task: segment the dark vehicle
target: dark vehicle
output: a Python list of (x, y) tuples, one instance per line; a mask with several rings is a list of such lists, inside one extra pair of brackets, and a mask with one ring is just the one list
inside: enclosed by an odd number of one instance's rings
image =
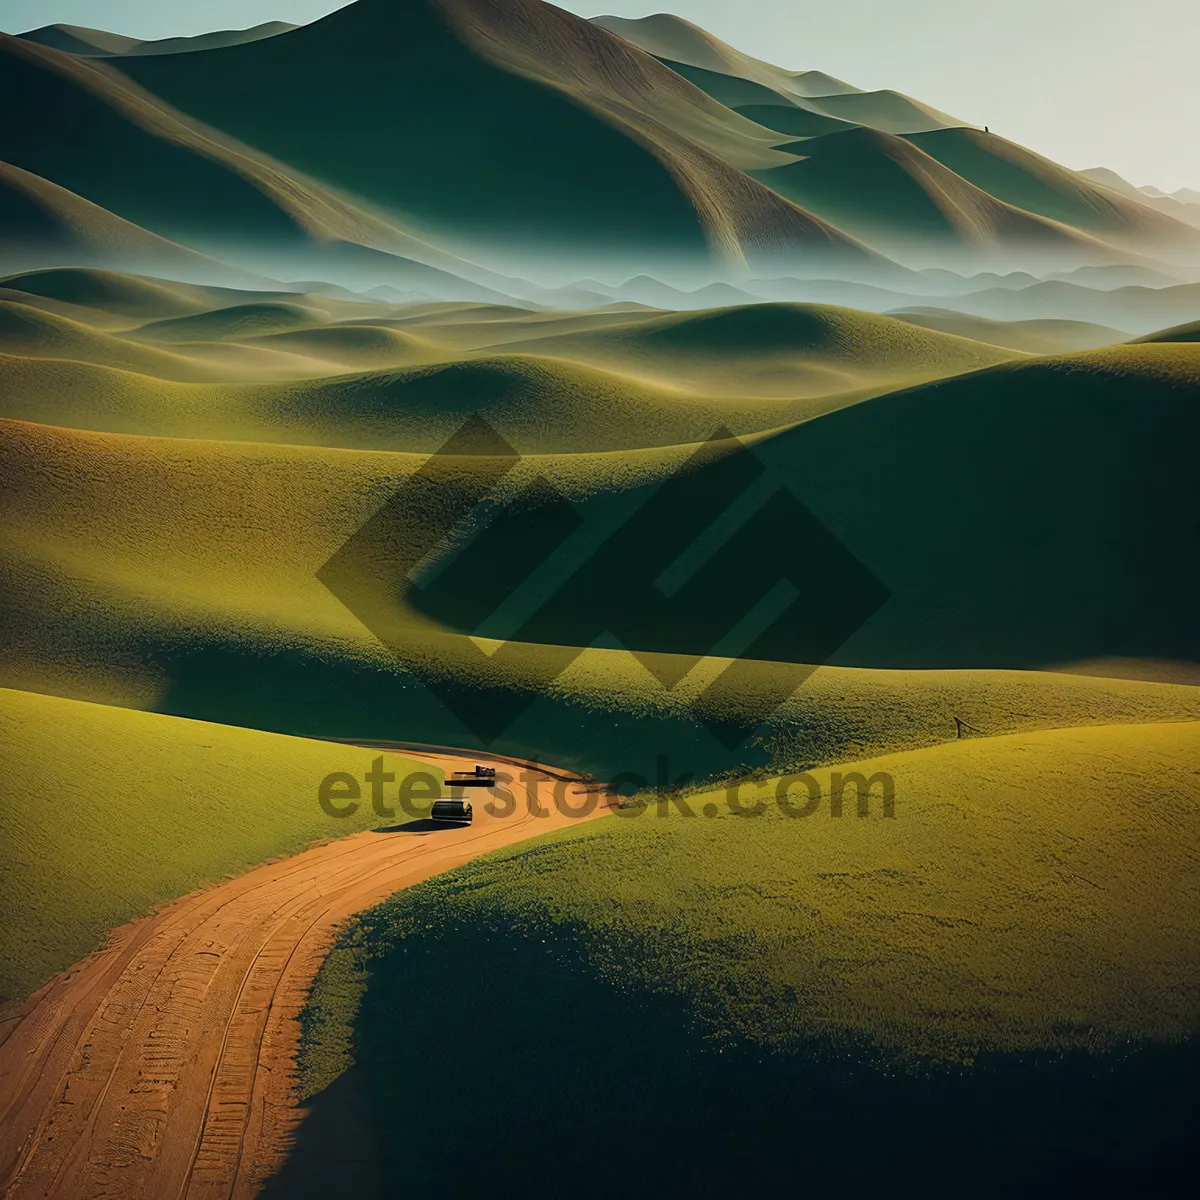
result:
[(441, 799), (434, 802), (431, 813), (432, 820), (436, 822), (463, 825), (473, 823), (473, 809), (471, 803), (460, 799)]
[(495, 769), (477, 765), (473, 771), (457, 772), (445, 781), (452, 794), (458, 793), (458, 798), (442, 799), (434, 803), (431, 814), (433, 821), (457, 824), (470, 824), (473, 820), (473, 811), (471, 803), (461, 798), (462, 788), (495, 788)]
[(496, 769), (477, 765), (472, 772), (465, 771), (455, 772), (453, 778), (450, 782), (452, 786), (491, 786), (496, 776)]

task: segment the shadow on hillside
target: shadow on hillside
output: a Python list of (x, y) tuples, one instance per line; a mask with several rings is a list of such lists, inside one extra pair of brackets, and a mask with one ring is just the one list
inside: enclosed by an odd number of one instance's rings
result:
[(368, 1083), (362, 1068), (354, 1065), (307, 1103), (305, 1116), (297, 1130), (294, 1147), (280, 1173), (267, 1183), (260, 1196), (272, 1200), (321, 1200), (333, 1196), (352, 1196), (367, 1200), (381, 1195), (376, 1129), (385, 1127), (371, 1110)]

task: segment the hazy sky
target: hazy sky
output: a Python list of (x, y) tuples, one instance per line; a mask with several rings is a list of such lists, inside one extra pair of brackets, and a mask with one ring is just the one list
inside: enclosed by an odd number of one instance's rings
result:
[[(587, 16), (602, 12), (634, 17), (665, 9), (689, 18), (744, 51), (794, 69), (819, 68), (864, 88), (895, 88), (971, 123), (981, 124), (1071, 167), (1109, 166), (1139, 185), (1200, 188), (1200, 66), (1200, 0), (909, 0), (650, 0), (560, 0), (560, 6)], [(336, 0), (204, 0), (186, 5), (158, 0), (0, 0), (0, 31), (15, 32), (50, 23), (84, 24), (144, 38), (198, 33), (218, 28), (240, 28), (275, 19), (304, 23), (343, 5)]]

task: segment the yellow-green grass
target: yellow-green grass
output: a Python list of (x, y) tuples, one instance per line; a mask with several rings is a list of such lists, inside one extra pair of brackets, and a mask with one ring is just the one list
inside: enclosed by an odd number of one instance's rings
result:
[(696, 386), (737, 385), (773, 395), (855, 382), (862, 386), (886, 381), (894, 387), (927, 379), (974, 370), (1016, 357), (1016, 353), (948, 334), (919, 329), (890, 317), (829, 305), (790, 303), (768, 303), (679, 313), (653, 313), (599, 329), (565, 332), (522, 341), (524, 352), (551, 355)]
[[(0, 416), (112, 432), (432, 452), (472, 413), (479, 413), (522, 453), (592, 452), (697, 442), (723, 427), (742, 437), (809, 419), (880, 391), (998, 364), (1019, 353), (876, 315), (825, 306), (761, 304), (677, 314), (531, 313), (475, 305), (408, 308), (303, 297), (290, 301), (263, 297), (150, 323), (118, 335), (30, 305), (0, 301), (0, 368), (5, 384)], [(143, 281), (50, 271), (41, 282), (50, 291), (118, 309), (141, 304)]]
[(233, 340), (283, 333), (325, 324), (328, 318), (325, 313), (296, 301), (260, 302), (236, 304), (202, 313), (153, 321), (141, 326), (136, 333), (140, 339), (162, 343), (182, 343)]
[[(923, 327), (1030, 354), (1049, 355), (1096, 349), (1128, 340), (1128, 334), (1118, 329), (1088, 322), (1046, 318), (1023, 321), (1001, 321), (934, 307), (913, 307), (888, 314), (897, 318)], [(1144, 340), (1158, 340), (1152, 337)]]
[(296, 354), (274, 349), (281, 339), (266, 338), (254, 346), (205, 347), (214, 353), (188, 361), (220, 364), (222, 370), (279, 379), (274, 383), (189, 384), (153, 379), (131, 371), (58, 360), (0, 355), (0, 376), (6, 381), (0, 416), (96, 431), (433, 453), (472, 415), (478, 413), (520, 453), (570, 453), (579, 448), (593, 452), (699, 442), (721, 427), (744, 436), (815, 417), (868, 394), (851, 375), (812, 373), (829, 392), (795, 398), (715, 395), (553, 359), (519, 355), (432, 364), (302, 381), (299, 377), (338, 370), (331, 358), (299, 357), (302, 352), (368, 357), (374, 349), (391, 362), (426, 355), (394, 331), (359, 328), (341, 340), (342, 330), (331, 330), (321, 346), (308, 339), (288, 339)]
[[(1057, 730), (984, 739), (879, 757), (840, 770), (869, 778), (884, 775), (894, 790), (894, 816), (885, 815), (882, 778), (875, 778), (866, 816), (860, 816), (853, 783), (845, 791), (840, 819), (832, 816), (835, 774), (825, 769), (792, 784), (787, 812), (777, 801), (781, 781), (743, 788), (732, 807), (726, 791), (689, 798), (690, 818), (677, 805), (636, 809), (493, 855), (398, 896), (365, 919), (365, 932), (353, 940), (368, 962), (437, 912), (439, 922), (485, 923), (491, 914), (529, 935), (549, 924), (570, 927), (596, 970), (629, 987), (684, 995), (708, 1036), (747, 1038), (780, 1050), (825, 1040), (873, 1044), (903, 1057), (969, 1060), (986, 1051), (1061, 1050), (1077, 1045), (1097, 1051), (1143, 1039), (1175, 1040), (1200, 1032), (1194, 999), (1200, 985), (1200, 888), (1192, 849), (1200, 835), (1200, 723)], [(324, 1018), (335, 1027), (351, 1014), (326, 1005)]]
[(388, 325), (385, 318), (378, 323), (358, 320), (320, 327), (245, 338), (239, 343), (248, 349), (303, 356), (306, 360), (330, 363), (329, 372), (346, 371), (399, 366), (437, 359), (437, 351), (424, 339)]
[(1200, 321), (1192, 321), (1134, 339), (1135, 343), (1187, 343), (1200, 342)]
[[(918, 329), (890, 317), (822, 304), (752, 303), (669, 314), (655, 309), (534, 312), (516, 307), (470, 303), (401, 304), (175, 285), (112, 272), (62, 269), (9, 278), (5, 307), (22, 314), (21, 325), (13, 315), (3, 348), (8, 352), (76, 359), (176, 379), (184, 369), (175, 359), (198, 359), (197, 378), (210, 378), (221, 363), (214, 345), (283, 352), (309, 360), (331, 375), (341, 363), (352, 368), (445, 362), (501, 352), (548, 355), (631, 375), (648, 372), (664, 383), (735, 395), (809, 396), (882, 382), (896, 385), (990, 366), (1015, 355), (965, 337)], [(161, 320), (150, 319), (156, 310), (169, 314)]]
[(20, 302), (37, 306), (95, 328), (122, 330), (133, 328), (149, 321), (197, 313), (216, 306), (221, 295), (234, 296), (239, 293), (231, 289), (215, 289), (144, 276), (129, 272), (92, 268), (65, 267), (7, 275), (2, 281), (4, 289), (19, 293)]
[[(105, 932), (191, 891), (272, 858), (297, 852), (316, 841), (343, 836), (381, 823), (372, 809), (339, 820), (326, 815), (319, 803), (320, 782), (333, 771), (363, 777), (378, 754), (372, 751), (0, 688), (0, 765), (6, 782), (0, 797), (5, 838), (0, 855), (0, 1003), (20, 998), (101, 945)], [(386, 768), (398, 775), (425, 770), (441, 781), (441, 771), (400, 756), (386, 755)]]
[[(268, 318), (282, 306), (289, 317), (302, 316), (301, 325), (320, 326), (329, 321), (363, 319), (413, 312), (416, 307), (347, 293), (341, 296), (285, 291), (267, 287), (227, 287), (192, 284), (125, 271), (78, 267), (60, 267), (5, 276), (0, 282), (3, 290), (18, 293), (10, 298), (96, 328), (127, 332), (144, 330), (153, 340), (187, 342), (195, 339), (187, 335), (188, 325), (208, 325), (207, 337), (219, 335), (211, 326), (222, 321), (231, 328), (245, 322), (245, 337), (265, 331), (253, 327), (256, 309)], [(178, 320), (182, 333), (177, 339), (167, 336)], [(469, 309), (487, 306), (464, 304), (443, 307)]]
[(173, 380), (196, 380), (214, 377), (215, 372), (199, 361), (153, 346), (135, 344), (113, 334), (100, 331), (55, 314), (13, 301), (0, 301), (0, 351), (43, 359), (60, 359), (119, 368), (157, 378)]
[[(471, 640), (407, 600), (385, 615), (386, 648), (319, 581), (316, 573), (424, 461), (424, 456), (95, 434), (7, 422), (0, 440), (0, 494), (8, 517), (0, 546), (7, 585), (2, 682), (8, 686), (287, 732), (470, 744), (471, 737), (416, 680), (457, 679), (485, 705), (509, 712), (516, 701), (545, 687), (540, 667), (555, 651), (519, 642), (492, 659), (480, 654)], [(596, 647), (583, 652), (509, 729), (495, 748), (534, 753), (607, 776), (632, 769), (654, 780), (656, 755), (669, 754), (673, 773), (713, 774), (744, 764), (842, 761), (956, 738), (956, 717), (983, 735), (1068, 725), (1200, 719), (1200, 688), (1012, 670), (899, 670), (823, 668), (807, 679), (769, 722), (767, 744), (730, 759), (686, 709), (727, 663), (710, 658), (669, 690), (626, 651)], [(501, 494), (510, 496), (540, 474), (586, 513), (598, 497), (629, 497), (679, 465), (687, 447), (649, 451), (528, 457)], [(415, 505), (379, 542), (388, 561), (437, 517), (435, 508)], [(771, 688), (792, 669), (763, 662), (752, 667), (739, 702)], [(453, 466), (461, 479), (479, 464), (465, 458)], [(946, 549), (956, 571), (964, 556), (953, 544)]]

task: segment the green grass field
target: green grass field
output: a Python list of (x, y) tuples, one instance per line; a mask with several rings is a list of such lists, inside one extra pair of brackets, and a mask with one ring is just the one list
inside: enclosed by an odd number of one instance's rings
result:
[[(490, 856), (400, 895), (355, 922), (325, 963), (303, 1019), (302, 1080), (309, 1111), (292, 1163), (318, 1178), (373, 1162), (383, 1182), (479, 1184), (478, 1158), (454, 1153), (454, 1131), (402, 1123), (350, 1152), (329, 1141), (343, 1111), (402, 1105), (454, 1111), (484, 1133), (492, 1184), (516, 1187), (570, 1176), (570, 1153), (554, 1149), (529, 1166), (538, 1132), (557, 1120), (575, 1132), (615, 1119), (631, 1126), (581, 1189), (600, 1196), (619, 1174), (654, 1179), (660, 1137), (700, 1191), (744, 1174), (785, 1184), (800, 1157), (814, 1181), (864, 1190), (894, 1176), (923, 1179), (936, 1192), (982, 1168), (981, 1196), (1040, 1186), (1058, 1144), (1072, 1146), (1074, 1172), (1103, 1161), (1111, 1178), (1150, 1181), (1184, 1162), (1200, 940), (1191, 849), (1200, 830), (1195, 777), (1200, 724), (1064, 730), (973, 740), (873, 759), (844, 769), (890, 780), (895, 815), (888, 817), (877, 777), (863, 818), (851, 783), (835, 820), (830, 770), (793, 784), (788, 812), (778, 804), (779, 782), (688, 798), (689, 809), (637, 809)], [(437, 1030), (453, 1017), (453, 1038), (414, 1036), (414, 1022)], [(851, 1153), (865, 1135), (874, 1152)]]
[[(264, 1195), (643, 1195), (1174, 1195), (1193, 1170), (1200, 934), (1194, 850), (1200, 833), (1200, 634), (1195, 617), (1200, 391), (1196, 204), (1142, 192), (1110, 170), (1076, 172), (908, 95), (758, 60), (676, 16), (582, 18), (536, 0), (356, 0), (315, 21), (153, 43), (68, 25), (0, 41), (0, 643), (0, 1005), (20, 1000), (103, 944), (106, 932), (194, 890), (379, 821), (369, 806), (339, 821), (321, 811), (319, 782), (333, 771), (363, 775), (378, 753), (341, 742), (427, 743), (533, 759), (606, 781), (625, 797), (619, 812), (480, 860), (399, 894), (347, 927), (314, 984), (297, 1069), (307, 1108), (286, 1168)], [(835, 781), (875, 779), (865, 811)], [(157, 1127), (136, 1145), (152, 1169)]]
[[(0, 688), (0, 767), (6, 780), (0, 814), (5, 831), (4, 869), (0, 874), (0, 1003), (21, 999), (54, 975), (103, 945), (106, 932), (180, 896), (274, 858), (299, 852), (310, 844), (379, 825), (371, 808), (340, 820), (327, 816), (319, 805), (319, 784), (332, 771), (364, 775), (378, 754), (365, 750)], [(439, 770), (390, 754), (386, 768), (397, 773)]]

